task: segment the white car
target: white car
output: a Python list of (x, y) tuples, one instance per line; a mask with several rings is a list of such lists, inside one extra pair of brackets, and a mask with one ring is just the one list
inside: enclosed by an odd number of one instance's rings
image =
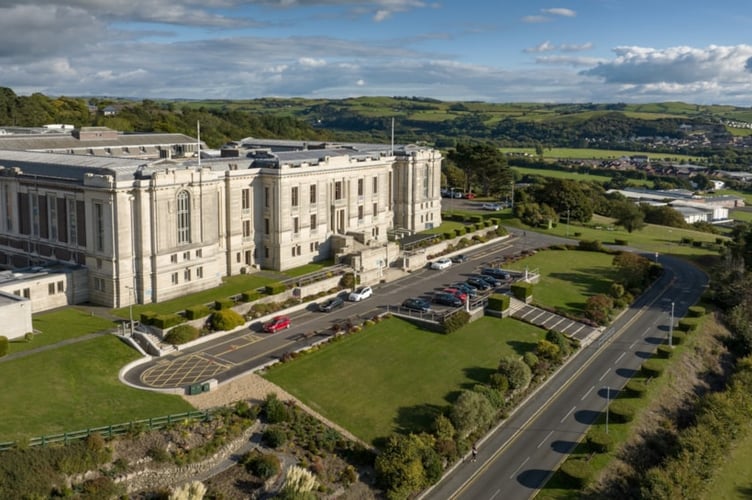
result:
[(484, 210), (499, 211), (503, 209), (503, 205), (496, 203), (483, 203), (482, 207)]
[(360, 286), (348, 295), (348, 300), (355, 302), (358, 302), (365, 299), (370, 298), (373, 294), (373, 289), (369, 286)]
[(449, 268), (452, 264), (452, 260), (449, 258), (441, 258), (431, 263), (430, 268), (436, 270), (441, 270)]

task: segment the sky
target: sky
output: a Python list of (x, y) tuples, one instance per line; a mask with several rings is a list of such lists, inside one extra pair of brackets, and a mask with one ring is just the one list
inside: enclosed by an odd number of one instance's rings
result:
[(563, 1), (447, 0), (0, 0), (0, 84), (23, 96), (38, 92), (51, 96), (104, 96), (137, 98), (244, 99), (271, 97), (342, 98), (362, 96), (412, 96), (461, 101), (578, 103), (583, 102), (679, 102), (752, 106), (752, 4), (747, 0), (569, 0)]

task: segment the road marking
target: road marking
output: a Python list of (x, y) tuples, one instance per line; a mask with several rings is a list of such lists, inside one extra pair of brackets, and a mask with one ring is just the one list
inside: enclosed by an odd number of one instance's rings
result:
[(638, 341), (639, 340), (635, 340), (629, 347), (630, 351), (635, 346)]
[(649, 329), (647, 329), (643, 332), (643, 336), (645, 337), (650, 333), (651, 329), (647, 328)]
[(620, 362), (622, 358), (626, 355), (626, 352), (622, 352), (622, 354), (615, 360), (614, 364), (616, 364)]
[(517, 473), (530, 459), (529, 455), (512, 474), (510, 477), (510, 479), (514, 479), (514, 478)]
[(540, 448), (552, 435), (554, 431), (552, 429), (546, 436), (539, 444), (536, 448)]
[(576, 406), (573, 406), (571, 410), (560, 420), (560, 423), (563, 423), (565, 419), (566, 419), (573, 413), (576, 408)]
[(610, 371), (612, 369), (610, 368), (609, 367), (599, 379), (599, 381), (602, 381)]
[(594, 387), (595, 386), (591, 386), (591, 388), (581, 397), (581, 401), (582, 401), (593, 391)]
[(498, 496), (498, 494), (502, 491), (499, 489), (497, 489), (495, 493), (491, 496), (489, 500), (492, 500)]

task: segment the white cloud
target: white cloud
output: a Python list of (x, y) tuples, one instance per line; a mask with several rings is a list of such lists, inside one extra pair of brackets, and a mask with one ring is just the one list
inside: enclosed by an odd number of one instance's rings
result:
[(535, 59), (535, 62), (539, 64), (560, 65), (575, 66), (584, 67), (589, 66), (591, 67), (604, 61), (601, 59), (589, 57), (582, 57), (559, 55), (549, 55), (547, 56), (540, 56)]
[(315, 67), (319, 67), (326, 66), (326, 61), (322, 59), (318, 59), (307, 57), (303, 57), (298, 60), (301, 66)]
[(548, 41), (545, 41), (536, 46), (523, 49), (523, 52), (528, 53), (536, 53), (552, 51), (556, 50), (557, 48), (555, 45)]
[(522, 21), (526, 23), (541, 23), (550, 21), (550, 18), (546, 17), (547, 16), (535, 15), (534, 15), (523, 16)]
[(540, 9), (544, 14), (560, 16), (565, 17), (576, 17), (576, 11), (566, 8), (548, 8), (546, 9)]
[(358, 79), (356, 82), (356, 86), (362, 87), (363, 86), (366, 84), (365, 80), (361, 79)]
[(528, 53), (537, 53), (557, 51), (566, 52), (576, 52), (589, 50), (593, 48), (593, 44), (589, 42), (577, 45), (573, 44), (562, 44), (557, 46), (549, 41), (544, 41), (536, 46), (523, 49), (523, 52)]
[(587, 42), (582, 44), (563, 44), (559, 46), (559, 50), (566, 52), (575, 52), (591, 50), (593, 47), (593, 42)]

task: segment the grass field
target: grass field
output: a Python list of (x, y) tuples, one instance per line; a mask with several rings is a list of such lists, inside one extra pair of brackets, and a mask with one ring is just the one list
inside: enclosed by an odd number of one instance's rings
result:
[(299, 398), (305, 403), (369, 443), (397, 431), (425, 431), (437, 414), (454, 400), (458, 391), (486, 381), (503, 355), (531, 350), (545, 334), (543, 330), (514, 320), (485, 317), (452, 334), (446, 335), (429, 332), (396, 318), (388, 319), (315, 352), (306, 355), (292, 362), (273, 367), (265, 376)]
[[(544, 148), (542, 156), (546, 159), (577, 159), (600, 160), (610, 160), (637, 155), (645, 155), (654, 160), (688, 161), (686, 162), (698, 161), (698, 158), (688, 155), (648, 152), (643, 152), (619, 150), (612, 150), (588, 148)], [(526, 153), (532, 157), (536, 157), (535, 148), (500, 148), (503, 153)]]
[(22, 352), (95, 332), (112, 329), (116, 326), (113, 322), (90, 314), (75, 307), (71, 307), (53, 311), (35, 314), (32, 321), (35, 333), (30, 342), (23, 339), (14, 340), (10, 342), (10, 353)]
[(0, 441), (7, 441), (71, 431), (188, 411), (194, 408), (178, 396), (166, 395), (134, 389), (121, 384), (118, 379), (118, 372), (121, 367), (139, 357), (138, 353), (115, 337), (108, 335), (11, 361), (0, 363), (0, 378), (3, 382), (3, 389), (0, 393), (0, 420), (4, 423), (0, 432)]
[[(594, 174), (582, 173), (571, 171), (550, 170), (533, 168), (518, 167), (514, 166), (512, 169), (523, 175), (534, 175), (559, 179), (569, 179), (579, 181), (595, 182), (604, 183), (611, 180), (611, 176)], [(652, 187), (653, 183), (648, 180), (629, 179), (627, 184), (634, 186), (645, 186)]]
[(712, 480), (708, 491), (712, 491), (712, 498), (716, 500), (732, 500), (752, 497), (752, 433), (749, 433), (745, 438), (735, 443), (734, 447), (718, 473)]

